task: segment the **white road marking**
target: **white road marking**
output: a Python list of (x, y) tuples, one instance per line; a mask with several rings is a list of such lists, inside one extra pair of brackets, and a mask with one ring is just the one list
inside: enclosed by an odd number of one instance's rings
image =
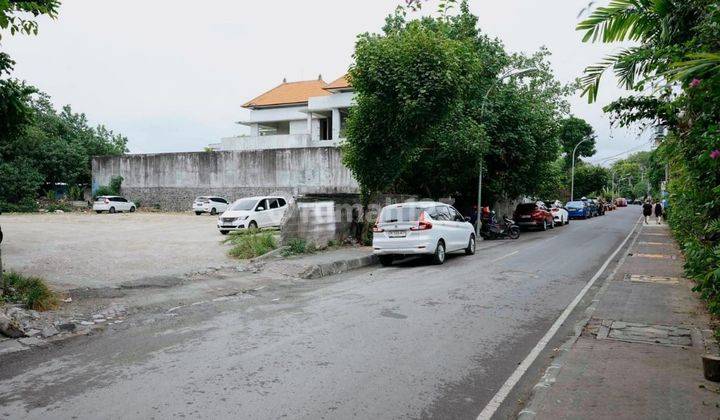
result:
[(551, 327), (506, 381), (478, 416), (476, 420), (489, 420), (501, 405), (515, 386), (537, 358), (588, 291), (594, 284), (617, 254), (625, 245), (636, 229), (640, 222), (640, 218), (633, 227), (630, 232), (619, 246), (608, 258), (586, 285), (574, 299), (566, 308)]
[(510, 253), (492, 260), (491, 259), (491, 263), (494, 263), (519, 253), (519, 251), (515, 251)]

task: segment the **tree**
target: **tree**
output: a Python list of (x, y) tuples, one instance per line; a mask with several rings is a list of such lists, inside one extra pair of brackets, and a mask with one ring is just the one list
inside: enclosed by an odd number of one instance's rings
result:
[[(357, 179), (366, 197), (379, 192), (395, 192), (417, 194), (433, 198), (451, 195), (467, 203), (477, 197), (477, 176), (481, 159), (485, 170), (484, 201), (491, 202), (501, 197), (535, 193), (540, 189), (536, 180), (541, 178), (558, 156), (558, 121), (567, 108), (564, 96), (568, 90), (553, 77), (547, 58), (549, 54), (545, 49), (531, 56), (507, 54), (499, 41), (490, 39), (477, 30), (477, 18), (470, 13), (466, 2), (461, 2), (458, 15), (407, 21), (404, 13), (398, 12), (387, 18), (383, 34), (363, 34), (358, 40), (350, 76), (356, 95), (356, 106), (351, 110), (347, 130), (348, 139), (344, 147), (344, 160)], [(535, 68), (532, 76), (517, 76), (501, 81), (498, 76), (507, 68)]]
[[(34, 19), (41, 15), (56, 18), (60, 3), (58, 0), (41, 0), (29, 1), (7, 0), (0, 0), (0, 30), (5, 30), (9, 29), (11, 35), (19, 34), (36, 35), (38, 32), (38, 24)], [(9, 74), (13, 67), (14, 63), (6, 53), (0, 52), (0, 77), (5, 73)], [(2, 31), (0, 31), (0, 41), (2, 41)]]
[[(570, 167), (572, 163), (572, 159), (573, 151), (578, 144), (581, 144), (577, 149), (575, 156), (576, 162), (583, 157), (588, 157), (593, 156), (596, 152), (595, 146), (596, 142), (596, 138), (593, 127), (584, 120), (573, 116), (564, 119), (560, 122), (559, 135), (559, 140), (561, 145), (562, 151), (565, 155), (566, 168)], [(586, 140), (583, 144), (579, 143)]]
[(576, 167), (574, 184), (575, 188), (574, 195), (576, 199), (585, 196), (587, 197), (596, 196), (608, 185), (610, 178), (609, 170), (600, 166), (583, 163)]

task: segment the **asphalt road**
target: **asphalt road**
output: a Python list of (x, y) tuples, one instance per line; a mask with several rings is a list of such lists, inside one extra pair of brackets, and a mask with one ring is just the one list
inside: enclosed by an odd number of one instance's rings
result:
[[(638, 219), (638, 209), (631, 207), (546, 232), (529, 232), (516, 241), (483, 242), (478, 255), (452, 257), (442, 266), (430, 266), (411, 260), (389, 268), (368, 268), (325, 279), (266, 289), (239, 299), (186, 308), (170, 315), (156, 315), (102, 334), (6, 359), (0, 372), (0, 416), (11, 418), (167, 418), (171, 416), (197, 418), (475, 418), (581, 289), (629, 233)], [(498, 419), (514, 415), (552, 356), (552, 348), (562, 342), (574, 323), (572, 316), (496, 413)], [(592, 289), (578, 311), (591, 300)]]

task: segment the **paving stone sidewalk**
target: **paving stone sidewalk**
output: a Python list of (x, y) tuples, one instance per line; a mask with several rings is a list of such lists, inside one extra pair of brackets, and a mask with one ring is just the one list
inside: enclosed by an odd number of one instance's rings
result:
[(720, 419), (720, 384), (704, 380), (701, 355), (709, 352), (717, 354), (718, 349), (709, 327), (710, 318), (702, 303), (692, 291), (693, 283), (683, 277), (682, 257), (666, 225), (642, 225), (632, 242), (623, 261), (613, 276), (600, 290), (579, 336), (566, 343), (540, 383), (535, 386), (533, 396), (519, 417), (542, 419), (629, 419), (650, 418), (687, 419)]

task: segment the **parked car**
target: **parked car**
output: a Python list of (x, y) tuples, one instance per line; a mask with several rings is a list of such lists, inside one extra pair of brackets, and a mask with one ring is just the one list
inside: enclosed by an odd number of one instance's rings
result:
[(536, 227), (545, 230), (554, 228), (555, 224), (554, 218), (550, 211), (540, 202), (536, 203), (524, 203), (517, 206), (513, 216), (513, 219), (519, 227)]
[(582, 197), (581, 201), (585, 202), (586, 206), (588, 207), (589, 217), (594, 217), (599, 215), (598, 208), (596, 203), (594, 200), (586, 198), (587, 197)]
[(579, 218), (586, 219), (592, 217), (591, 214), (590, 209), (586, 202), (582, 201), (573, 201), (566, 203), (565, 208), (568, 213), (569, 219), (575, 219)]
[(616, 203), (617, 207), (627, 207), (628, 203), (626, 199), (624, 198), (616, 198), (615, 201), (615, 205)]
[(430, 256), (434, 264), (444, 264), (447, 252), (463, 251), (469, 255), (475, 254), (475, 232), (472, 224), (455, 209), (451, 206), (437, 202), (411, 202), (387, 206), (382, 209), (373, 228), (373, 251), (379, 258), (382, 265), (386, 266), (391, 265), (394, 259), (399, 256), (414, 255), (423, 255)]
[(99, 214), (105, 211), (112, 213), (129, 211), (131, 213), (136, 211), (136, 205), (132, 202), (120, 196), (98, 196), (93, 204), (93, 210)]
[(569, 214), (567, 210), (560, 205), (554, 203), (550, 208), (550, 211), (553, 217), (555, 225), (561, 225), (559, 226), (565, 225), (569, 223)]
[(224, 212), (228, 206), (228, 202), (225, 198), (214, 196), (200, 196), (195, 199), (192, 206), (193, 210), (196, 215), (200, 215), (204, 213), (209, 213), (213, 215)]
[(282, 219), (288, 207), (285, 199), (281, 197), (265, 196), (263, 197), (250, 197), (237, 200), (230, 205), (226, 211), (222, 213), (218, 219), (217, 226), (221, 234), (225, 235), (230, 231), (236, 230), (266, 228), (271, 227), (280, 227)]

